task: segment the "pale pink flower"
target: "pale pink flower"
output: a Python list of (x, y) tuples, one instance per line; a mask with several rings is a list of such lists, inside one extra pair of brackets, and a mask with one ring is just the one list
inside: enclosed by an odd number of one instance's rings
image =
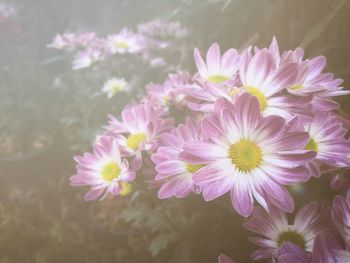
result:
[(102, 91), (106, 93), (108, 98), (111, 98), (118, 93), (127, 91), (131, 88), (130, 87), (127, 81), (123, 78), (112, 78), (108, 80), (107, 80), (104, 85), (102, 89)]
[(210, 83), (217, 84), (222, 84), (226, 83), (229, 84), (236, 76), (239, 64), (239, 57), (238, 52), (234, 49), (230, 49), (225, 52), (221, 57), (219, 44), (215, 43), (209, 47), (206, 57), (206, 63), (203, 59), (197, 47), (194, 51), (194, 55), (195, 61), (198, 71), (198, 77)]
[(142, 36), (131, 31), (126, 28), (124, 28), (120, 33), (113, 35), (109, 35), (107, 38), (107, 43), (108, 49), (111, 54), (120, 53), (120, 54), (131, 53), (138, 53), (142, 51), (145, 47), (146, 43), (145, 44), (145, 40)]
[(183, 198), (192, 192), (196, 193), (200, 193), (200, 188), (194, 184), (192, 178), (204, 165), (188, 163), (182, 160), (179, 155), (183, 151), (183, 147), (186, 142), (196, 141), (201, 139), (201, 134), (200, 127), (190, 119), (187, 119), (186, 124), (181, 124), (170, 132), (162, 135), (161, 140), (161, 144), (156, 153), (152, 155), (152, 159), (155, 164), (155, 168), (157, 173), (155, 180), (163, 182), (158, 193), (158, 198), (163, 199), (174, 196), (178, 198)]
[(315, 112), (316, 116), (311, 120), (306, 120), (304, 123), (304, 130), (309, 134), (310, 138), (308, 143), (305, 148), (306, 149), (317, 153), (315, 160), (307, 164), (308, 167), (312, 176), (319, 177), (321, 174), (321, 164), (333, 167), (347, 167), (350, 163), (350, 141), (345, 138), (347, 131), (343, 126), (336, 116), (331, 113), (321, 112)]
[(115, 137), (120, 145), (121, 153), (126, 156), (135, 156), (135, 166), (139, 168), (141, 164), (141, 153), (144, 151), (152, 151), (157, 147), (159, 138), (163, 132), (169, 131), (173, 126), (174, 120), (172, 119), (163, 117), (164, 111), (162, 108), (158, 108), (148, 103), (143, 103), (143, 104), (127, 107), (122, 112), (122, 121), (120, 121), (111, 115), (108, 117), (110, 118), (109, 125), (106, 127), (108, 135)]
[(125, 195), (131, 192), (131, 186), (130, 182), (134, 180), (135, 176), (135, 171), (130, 170), (128, 162), (126, 159), (122, 159), (120, 154), (118, 142), (113, 137), (104, 136), (99, 139), (94, 146), (93, 153), (86, 153), (82, 156), (76, 156), (75, 159), (78, 164), (77, 167), (77, 173), (69, 179), (72, 186), (91, 186), (90, 191), (85, 195), (84, 199), (87, 201), (93, 200), (101, 197), (104, 198), (109, 193), (116, 195)]
[(212, 200), (230, 191), (233, 208), (242, 216), (249, 216), (253, 209), (254, 197), (266, 210), (270, 201), (282, 209), (291, 212), (294, 208), (294, 202), (289, 193), (283, 186), (300, 182), (306, 182), (309, 178), (309, 172), (304, 165), (315, 157), (315, 153), (304, 149), (309, 139), (307, 133), (295, 131), (285, 131), (286, 123), (283, 118), (276, 116), (263, 117), (260, 112), (258, 99), (246, 93), (237, 96), (234, 106), (227, 100), (220, 100), (215, 104), (216, 108), (215, 112), (202, 121), (202, 129), (207, 141), (190, 142), (185, 144), (183, 155), (189, 163), (201, 163), (206, 165), (194, 175), (193, 179), (196, 184), (203, 187), (203, 195), (206, 201)]
[(287, 215), (279, 209), (275, 207), (269, 207), (269, 213), (259, 207), (255, 207), (251, 217), (246, 220), (243, 226), (247, 229), (263, 236), (264, 237), (259, 237), (249, 238), (250, 241), (260, 247), (260, 248), (251, 255), (253, 260), (259, 260), (271, 258), (272, 256), (276, 254), (285, 241), (293, 243), (310, 254), (313, 250), (313, 246), (316, 235), (324, 231), (321, 218), (320, 207), (317, 203), (313, 202), (306, 205), (299, 210), (296, 215), (292, 224), (291, 225), (288, 221)]

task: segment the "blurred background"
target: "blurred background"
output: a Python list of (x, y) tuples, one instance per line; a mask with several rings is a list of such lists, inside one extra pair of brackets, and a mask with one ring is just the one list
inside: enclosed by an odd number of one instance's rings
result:
[[(279, 1), (267, 0), (62, 0), (0, 0), (0, 5), (6, 5), (8, 9), (0, 8), (0, 231), (0, 263), (48, 262), (52, 263), (67, 262), (109, 262), (215, 262), (219, 253), (226, 253), (238, 262), (250, 262), (249, 255), (255, 248), (246, 240), (250, 234), (241, 227), (243, 219), (233, 212), (226, 196), (206, 204), (199, 195), (180, 200), (159, 201), (156, 197), (156, 190), (140, 189), (123, 198), (109, 198), (101, 202), (85, 203), (82, 198), (85, 189), (74, 189), (69, 186), (69, 177), (75, 173), (73, 156), (91, 149), (91, 143), (107, 121), (107, 114), (112, 113), (117, 117), (125, 105), (135, 99), (149, 81), (161, 82), (180, 65), (183, 70), (194, 72), (193, 48), (198, 47), (204, 52), (212, 42), (218, 42), (223, 50), (232, 47), (241, 49), (249, 45), (268, 46), (275, 35), (281, 50), (293, 49), (299, 46), (305, 48), (305, 58), (321, 55), (327, 56), (327, 70), (344, 79), (344, 87), (350, 87), (350, 0), (311, 0), (305, 1), (285, 0)], [(184, 45), (183, 60), (177, 67), (153, 68), (146, 64), (141, 65), (133, 60), (106, 62), (81, 70), (72, 70), (72, 54), (47, 47), (57, 33), (95, 32), (99, 36), (118, 33), (124, 26), (136, 31), (137, 25), (157, 19), (178, 22), (190, 33), (180, 41)], [(309, 182), (304, 188), (297, 188), (294, 192), (298, 207), (311, 200), (326, 200), (331, 193), (328, 186), (329, 178)], [(132, 92), (109, 99), (99, 92), (104, 82), (116, 74), (121, 74), (133, 82)], [(345, 114), (350, 113), (349, 96), (339, 99)], [(144, 181), (141, 174), (138, 182)]]

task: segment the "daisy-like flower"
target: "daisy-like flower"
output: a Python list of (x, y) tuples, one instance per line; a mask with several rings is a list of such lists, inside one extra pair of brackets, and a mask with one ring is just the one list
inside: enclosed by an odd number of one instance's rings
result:
[(335, 167), (347, 167), (350, 163), (350, 141), (344, 138), (347, 131), (342, 125), (338, 118), (331, 113), (321, 112), (316, 112), (316, 115), (313, 120), (304, 122), (304, 130), (309, 134), (310, 138), (305, 148), (306, 149), (317, 153), (315, 160), (307, 164), (308, 167), (312, 176), (319, 177), (321, 173), (319, 165), (324, 164)]
[(264, 208), (268, 209), (268, 202), (272, 202), (282, 209), (291, 212), (294, 208), (293, 200), (289, 193), (283, 186), (300, 182), (306, 182), (309, 178), (309, 172), (303, 165), (314, 158), (315, 153), (304, 149), (309, 139), (307, 133), (286, 131), (286, 123), (283, 118), (276, 116), (263, 117), (260, 112), (258, 99), (245, 93), (237, 97), (234, 105), (225, 100), (218, 100), (214, 114), (205, 118), (202, 122), (202, 130), (208, 141), (189, 142), (185, 144), (183, 156), (191, 163), (208, 164), (197, 172), (193, 177), (195, 184), (203, 187), (203, 195), (206, 201), (212, 200), (228, 192), (231, 192), (231, 201), (234, 208), (238, 213), (244, 216), (249, 216), (253, 209), (254, 197)]
[(135, 172), (130, 169), (127, 159), (122, 159), (120, 153), (118, 143), (113, 137), (103, 136), (98, 140), (94, 146), (93, 153), (86, 153), (82, 156), (76, 156), (75, 159), (78, 164), (77, 167), (77, 173), (69, 179), (72, 186), (91, 186), (90, 191), (83, 197), (87, 201), (93, 200), (102, 197), (102, 199), (109, 193), (116, 195), (127, 195), (131, 190), (131, 186), (130, 182), (134, 180), (135, 176)]
[(217, 84), (221, 84), (226, 83), (235, 78), (238, 69), (239, 61), (239, 57), (238, 52), (234, 49), (230, 49), (225, 52), (221, 58), (220, 49), (219, 44), (215, 43), (209, 47), (206, 57), (206, 63), (203, 59), (197, 47), (194, 51), (194, 55), (195, 61), (198, 71), (199, 77), (204, 80), (210, 83)]
[(190, 119), (187, 119), (186, 124), (181, 124), (170, 132), (162, 135), (161, 140), (161, 144), (156, 153), (152, 155), (152, 159), (155, 164), (155, 168), (157, 173), (155, 180), (163, 182), (163, 183), (159, 190), (158, 195), (160, 199), (168, 198), (174, 196), (178, 198), (183, 198), (192, 192), (196, 193), (200, 193), (200, 188), (194, 184), (192, 178), (203, 165), (199, 164), (186, 163), (178, 156), (183, 150), (183, 145), (187, 142), (201, 140), (200, 133), (201, 135), (200, 127)]
[(223, 254), (220, 254), (218, 258), (218, 263), (235, 263), (232, 259), (227, 256)]
[(164, 110), (160, 108), (157, 108), (147, 102), (142, 104), (128, 107), (122, 111), (122, 121), (120, 121), (111, 115), (109, 116), (110, 120), (109, 125), (106, 127), (108, 135), (115, 137), (119, 143), (122, 154), (126, 156), (135, 156), (135, 166), (139, 168), (141, 164), (141, 151), (150, 151), (156, 148), (159, 137), (162, 133), (170, 130), (173, 126), (174, 120), (169, 118), (163, 118)]
[(161, 84), (151, 83), (146, 86), (147, 95), (148, 96), (144, 99), (156, 105), (161, 106), (168, 107), (173, 102), (175, 98), (175, 94), (173, 93), (174, 89), (174, 88), (169, 80), (168, 80)]
[(73, 61), (73, 70), (77, 70), (89, 67), (90, 66), (94, 63), (102, 59), (102, 54), (100, 49), (88, 49), (80, 52), (78, 52)]
[(107, 38), (107, 43), (109, 51), (112, 54), (118, 53), (122, 54), (127, 53), (138, 53), (142, 51), (144, 49), (145, 45), (145, 41), (142, 37), (141, 35), (133, 33), (133, 32), (125, 28), (119, 33), (114, 35), (109, 35)]
[(299, 210), (296, 215), (293, 224), (289, 224), (287, 216), (283, 211), (275, 207), (270, 207), (269, 213), (259, 207), (255, 207), (251, 217), (244, 223), (244, 227), (247, 229), (263, 236), (262, 238), (260, 237), (249, 238), (250, 241), (261, 248), (257, 250), (251, 255), (253, 260), (260, 260), (270, 258), (276, 254), (281, 246), (286, 242), (291, 242), (298, 246), (302, 249), (309, 253), (311, 253), (313, 249), (313, 245), (316, 235), (325, 230), (322, 228), (320, 208), (317, 203), (313, 202), (306, 205)]
[(108, 80), (107, 80), (104, 85), (102, 89), (102, 91), (106, 93), (108, 98), (112, 98), (115, 95), (121, 92), (129, 90), (130, 86), (129, 86), (127, 81), (123, 78), (112, 78)]
[(304, 96), (304, 97), (288, 95), (282, 95), (281, 92), (293, 86), (298, 73), (298, 67), (296, 63), (291, 63), (280, 65), (276, 65), (276, 58), (272, 55), (270, 51), (266, 49), (256, 50), (254, 55), (251, 54), (250, 49), (246, 49), (241, 56), (240, 75), (240, 79), (242, 84), (241, 88), (258, 99), (261, 111), (265, 116), (272, 115), (280, 116), (288, 120), (290, 119), (298, 113), (302, 112), (306, 114), (311, 97)]

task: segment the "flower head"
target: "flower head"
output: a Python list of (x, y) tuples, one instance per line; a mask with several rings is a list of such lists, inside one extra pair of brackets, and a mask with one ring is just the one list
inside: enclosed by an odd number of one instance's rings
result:
[(201, 134), (200, 127), (191, 120), (187, 119), (186, 124), (182, 124), (168, 133), (163, 134), (161, 138), (161, 144), (156, 153), (152, 155), (152, 159), (155, 164), (155, 166), (157, 173), (155, 180), (163, 182), (158, 193), (158, 197), (162, 199), (174, 196), (178, 198), (186, 197), (190, 192), (198, 193), (200, 192), (200, 188), (194, 184), (192, 178), (204, 165), (188, 163), (182, 160), (178, 155), (183, 151), (183, 147), (186, 142), (201, 140)]
[(118, 53), (122, 54), (127, 53), (138, 53), (142, 51), (144, 49), (145, 45), (145, 41), (142, 37), (141, 35), (134, 33), (131, 31), (125, 28), (119, 33), (114, 35), (110, 35), (107, 37), (107, 41), (109, 52), (113, 54)]
[(237, 72), (238, 67), (239, 57), (238, 52), (234, 49), (230, 49), (225, 52), (221, 58), (220, 49), (219, 44), (215, 43), (209, 47), (206, 57), (206, 63), (200, 54), (200, 51), (196, 48), (194, 51), (195, 62), (198, 70), (199, 77), (204, 80), (208, 81), (209, 83), (220, 84), (232, 80)]
[(100, 138), (94, 146), (93, 153), (86, 153), (82, 156), (76, 156), (75, 159), (78, 163), (77, 168), (77, 173), (70, 178), (71, 185), (76, 186), (91, 186), (90, 191), (85, 195), (84, 199), (88, 201), (96, 199), (100, 197), (104, 198), (109, 193), (116, 195), (127, 195), (131, 190), (131, 186), (130, 182), (134, 180), (135, 176), (135, 172), (129, 169), (129, 165), (127, 160), (121, 158), (118, 142), (112, 137), (105, 136)]
[(109, 125), (106, 127), (108, 135), (115, 137), (120, 145), (121, 153), (126, 156), (135, 156), (135, 159), (138, 169), (141, 164), (141, 152), (154, 150), (158, 144), (158, 140), (162, 133), (170, 130), (173, 125), (173, 119), (167, 118), (163, 118), (164, 111), (162, 108), (158, 108), (148, 103), (144, 103), (139, 105), (126, 107), (122, 112), (122, 121), (120, 121), (111, 115)]
[(263, 117), (260, 112), (258, 100), (246, 93), (239, 95), (234, 104), (224, 100), (220, 100), (215, 104), (216, 108), (215, 112), (202, 121), (202, 128), (206, 141), (189, 142), (184, 145), (184, 154), (189, 162), (207, 164), (193, 178), (195, 183), (203, 187), (203, 195), (206, 200), (212, 200), (230, 191), (233, 208), (241, 215), (248, 216), (253, 211), (254, 197), (263, 207), (268, 208), (268, 202), (273, 202), (285, 211), (292, 211), (295, 207), (289, 192), (282, 186), (299, 182), (306, 182), (309, 178), (309, 172), (303, 165), (313, 159), (316, 154), (304, 149), (309, 139), (307, 133), (295, 131), (286, 131), (286, 123), (283, 118), (275, 116)]
[(122, 78), (120, 79), (116, 78), (112, 78), (105, 82), (105, 83), (102, 89), (103, 92), (107, 93), (108, 98), (110, 98), (120, 92), (127, 91), (129, 88), (128, 82), (124, 79)]
[(245, 228), (263, 236), (263, 238), (258, 237), (250, 238), (250, 241), (262, 248), (256, 250), (252, 255), (253, 260), (259, 260), (269, 258), (275, 254), (285, 242), (290, 242), (307, 252), (312, 253), (313, 245), (316, 235), (322, 231), (320, 208), (317, 203), (311, 203), (301, 208), (296, 215), (293, 224), (288, 223), (287, 215), (279, 209), (270, 206), (269, 213), (259, 207), (255, 207), (251, 217), (243, 224)]
[(311, 162), (307, 165), (312, 176), (319, 177), (321, 173), (320, 164), (326, 164), (335, 167), (347, 167), (350, 163), (350, 141), (344, 137), (348, 130), (342, 127), (342, 123), (331, 113), (321, 112), (316, 112), (316, 116), (311, 120), (309, 119), (304, 122), (304, 130), (309, 134), (310, 138), (305, 148), (305, 149), (313, 151), (317, 154), (314, 161)]

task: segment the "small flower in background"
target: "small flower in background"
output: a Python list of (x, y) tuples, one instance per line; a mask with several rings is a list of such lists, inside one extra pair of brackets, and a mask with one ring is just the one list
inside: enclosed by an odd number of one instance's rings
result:
[(75, 159), (78, 163), (77, 168), (77, 174), (71, 177), (70, 180), (72, 186), (91, 186), (90, 191), (83, 197), (87, 202), (98, 198), (104, 198), (109, 193), (116, 195), (127, 195), (131, 190), (131, 186), (130, 182), (134, 180), (135, 176), (135, 172), (130, 169), (127, 159), (122, 159), (120, 154), (118, 142), (112, 137), (105, 136), (98, 139), (98, 140), (94, 146), (93, 153), (86, 153), (82, 156), (76, 156)]
[(227, 256), (223, 254), (219, 255), (218, 259), (218, 263), (235, 263), (232, 259)]
[(196, 184), (203, 187), (203, 196), (206, 201), (212, 200), (230, 191), (233, 208), (241, 215), (246, 217), (250, 215), (253, 209), (254, 197), (266, 210), (270, 201), (285, 211), (292, 212), (294, 208), (294, 203), (290, 193), (282, 186), (302, 182), (306, 182), (310, 176), (304, 165), (315, 157), (315, 153), (303, 149), (309, 140), (307, 133), (298, 131), (288, 132), (283, 132), (286, 126), (285, 120), (277, 116), (263, 117), (260, 112), (258, 99), (245, 93), (237, 97), (234, 104), (224, 100), (220, 100), (215, 104), (216, 110), (213, 114), (205, 118), (202, 123), (203, 135), (209, 140), (186, 143), (184, 147), (184, 155), (189, 163), (206, 164), (193, 178)]
[(296, 213), (293, 224), (288, 223), (287, 215), (279, 209), (275, 207), (269, 207), (269, 213), (259, 207), (255, 207), (251, 217), (247, 219), (243, 226), (247, 229), (263, 236), (264, 237), (259, 237), (249, 238), (250, 241), (260, 247), (250, 256), (255, 260), (261, 260), (271, 258), (280, 248), (285, 242), (290, 242), (297, 246), (301, 249), (309, 253), (313, 251), (313, 246), (316, 235), (324, 231), (327, 225), (323, 224), (323, 219), (320, 210), (320, 206), (314, 202), (308, 204), (303, 207)]
[(186, 142), (196, 141), (201, 139), (201, 134), (200, 127), (190, 119), (187, 119), (186, 123), (180, 125), (169, 133), (164, 133), (161, 137), (160, 147), (157, 149), (157, 153), (153, 154), (152, 157), (157, 173), (155, 180), (161, 182), (162, 184), (158, 192), (158, 198), (163, 199), (174, 196), (178, 198), (183, 198), (187, 196), (192, 192), (196, 193), (200, 193), (200, 187), (194, 184), (192, 177), (204, 166), (200, 164), (185, 163), (181, 158), (179, 154), (183, 151), (183, 147)]
[(126, 28), (124, 28), (120, 33), (113, 35), (109, 35), (107, 38), (107, 47), (110, 53), (112, 54), (121, 53), (119, 54), (132, 53), (139, 53), (145, 48), (146, 44), (145, 40), (142, 36), (131, 31)]
[(156, 20), (138, 25), (138, 31), (142, 34), (146, 35), (150, 37), (162, 37), (160, 38), (169, 37), (182, 38), (187, 36), (189, 34), (189, 30), (186, 28), (180, 26), (182, 25), (178, 22), (173, 22), (163, 21), (158, 19)]
[(9, 17), (12, 16), (16, 15), (17, 11), (15, 7), (12, 5), (8, 3), (0, 3), (0, 21)]
[(77, 70), (89, 67), (90, 66), (94, 63), (102, 59), (102, 55), (101, 50), (97, 49), (87, 49), (87, 50), (79, 52), (77, 54), (74, 59), (72, 68), (74, 69), (72, 70)]
[(130, 87), (128, 83), (125, 79), (121, 78), (112, 78), (108, 80), (107, 80), (104, 85), (102, 89), (102, 91), (106, 93), (108, 98), (111, 98), (118, 93), (127, 91), (131, 88)]

